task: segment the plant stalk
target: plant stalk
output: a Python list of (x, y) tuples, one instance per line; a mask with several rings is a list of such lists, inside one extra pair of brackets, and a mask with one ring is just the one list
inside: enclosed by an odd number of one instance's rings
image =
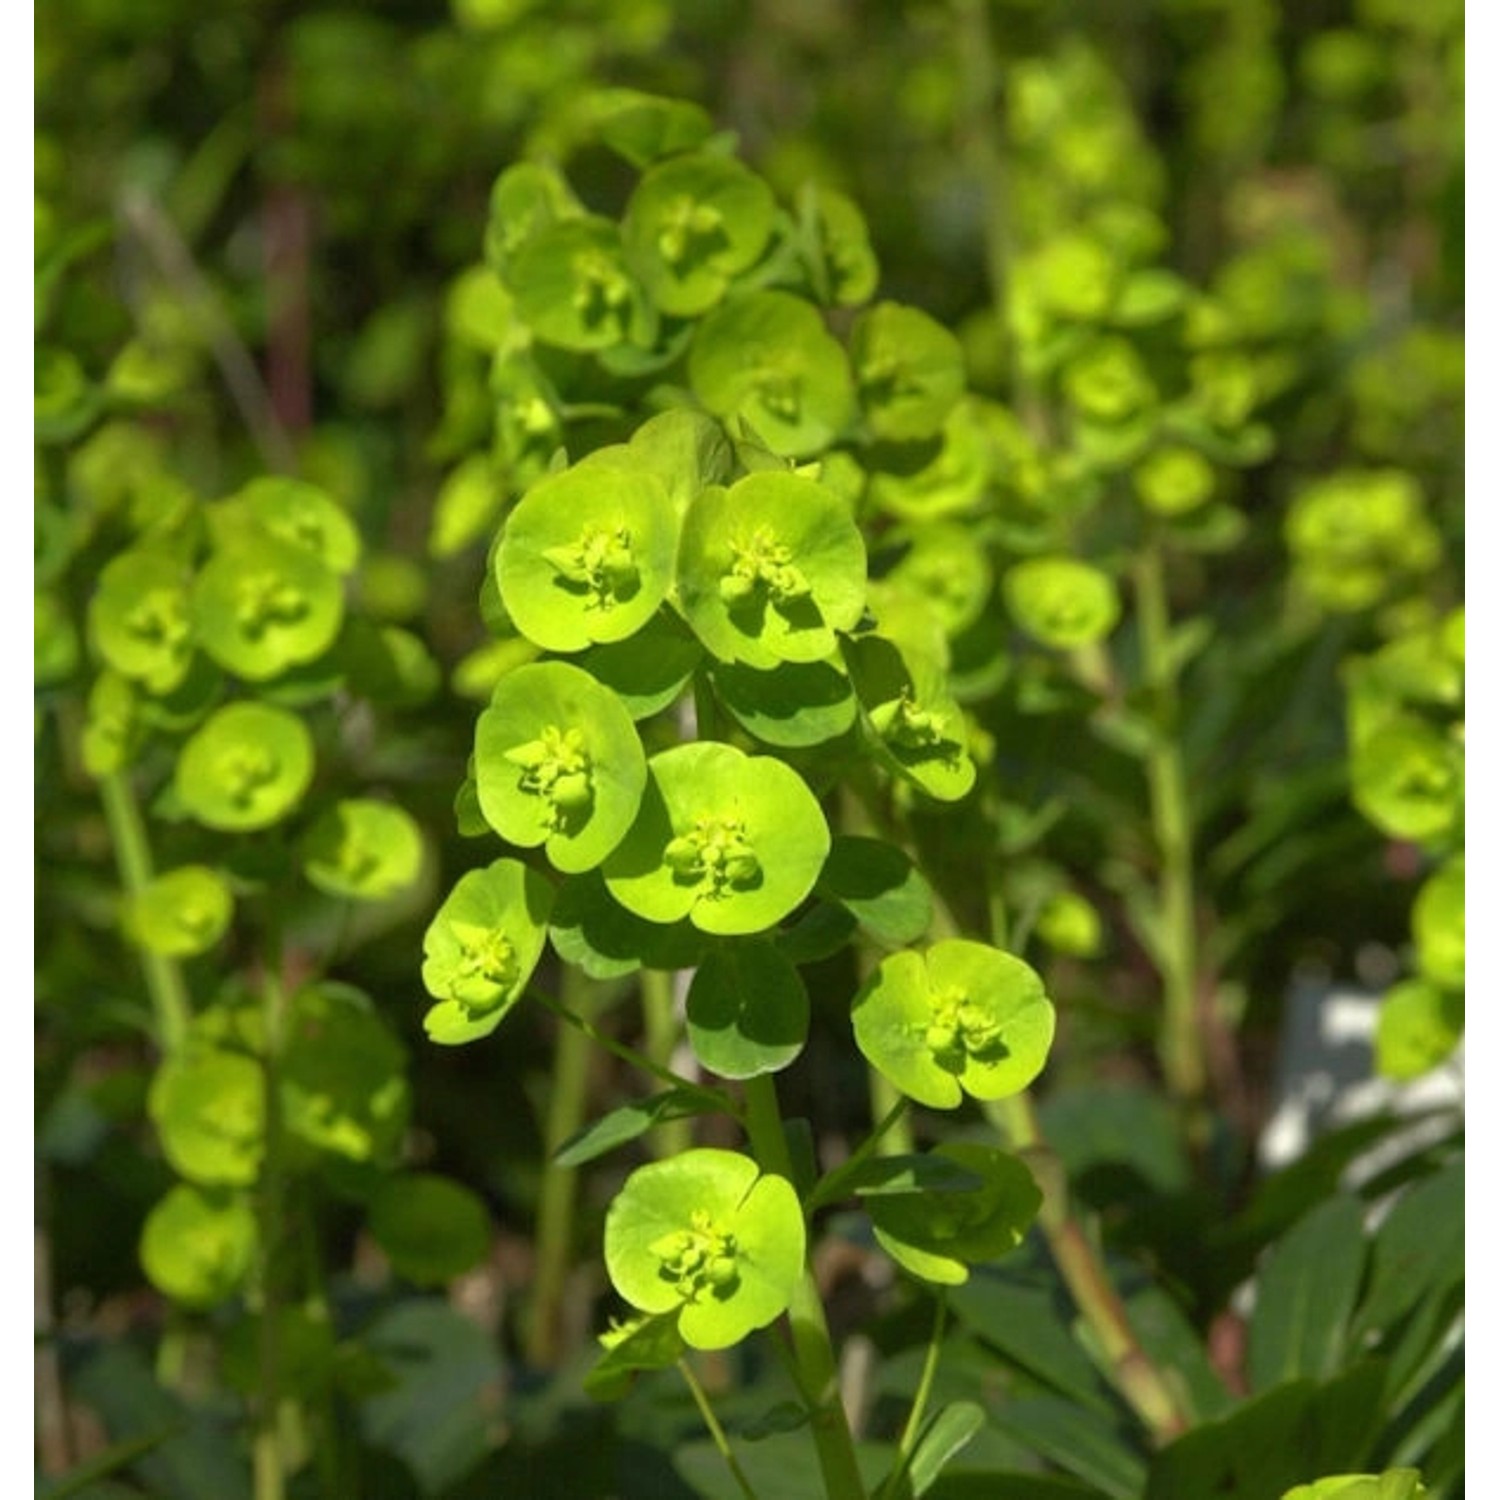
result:
[[(538, 1369), (554, 1369), (562, 1357), (561, 1313), (572, 1259), (577, 1183), (576, 1169), (558, 1164), (554, 1157), (559, 1147), (582, 1127), (586, 1110), (591, 1036), (572, 1025), (563, 1025), (558, 1032), (544, 1136), (545, 1157), (537, 1215), (536, 1267), (526, 1344), (527, 1360)], [(562, 1003), (567, 1010), (587, 1020), (598, 1006), (599, 993), (591, 981), (573, 968), (565, 966), (562, 977)]]
[[(127, 772), (115, 770), (98, 783), (121, 881), (127, 896), (136, 897), (149, 885), (154, 873), (148, 834)], [(192, 1009), (178, 963), (141, 945), (137, 948), (153, 1009), (158, 1045), (168, 1055), (178, 1052), (186, 1041)]]
[(1178, 672), (1172, 656), (1164, 555), (1159, 542), (1151, 541), (1138, 553), (1134, 571), (1143, 676), (1160, 719), (1147, 759), (1151, 819), (1159, 860), (1160, 939), (1156, 956), (1163, 987), (1163, 1022), (1159, 1045), (1162, 1068), (1169, 1088), (1187, 1122), (1190, 1139), (1201, 1145), (1206, 1133), (1207, 1071), (1197, 1003), (1198, 960), (1190, 802), (1177, 725), (1180, 706)]
[[(800, 1384), (812, 1408), (811, 1426), (828, 1500), (866, 1500), (867, 1492), (858, 1467), (853, 1437), (839, 1387), (837, 1365), (822, 1299), (810, 1266), (805, 1267), (787, 1311)], [(752, 1149), (762, 1168), (795, 1181), (773, 1075), (765, 1075), (745, 1081), (746, 1123)]]
[(1168, 1380), (1139, 1343), (1127, 1311), (1096, 1250), (1069, 1207), (1067, 1186), (1063, 1168), (1042, 1134), (1029, 1091), (985, 1105), (985, 1112), (1032, 1169), (1044, 1194), (1039, 1220), (1054, 1260), (1072, 1298), (1099, 1341), (1115, 1385), (1159, 1445), (1172, 1441), (1192, 1424)]
[(677, 1366), (689, 1388), (714, 1443), (747, 1500), (758, 1500), (756, 1493), (743, 1471), (713, 1410), (707, 1394), (693, 1372), (688, 1359), (682, 1358), (677, 1361)]
[(284, 1186), (281, 1157), (282, 1122), (279, 1077), (285, 1015), (285, 997), (278, 956), (272, 944), (272, 961), (267, 964), (262, 997), (264, 1033), (264, 1152), (258, 1186), (259, 1225), (258, 1310), (259, 1318), (258, 1343), (259, 1392), (252, 1452), (254, 1500), (284, 1500), (286, 1468), (281, 1435), (281, 1374), (279, 1272), (279, 1247), (284, 1227)]
[[(676, 1048), (680, 1029), (674, 1001), (673, 973), (661, 970), (642, 969), (640, 973), (640, 991), (647, 1055), (663, 1067), (670, 1069)], [(692, 1122), (690, 1116), (664, 1122), (649, 1133), (651, 1148), (659, 1160), (672, 1157), (690, 1148), (693, 1141)]]

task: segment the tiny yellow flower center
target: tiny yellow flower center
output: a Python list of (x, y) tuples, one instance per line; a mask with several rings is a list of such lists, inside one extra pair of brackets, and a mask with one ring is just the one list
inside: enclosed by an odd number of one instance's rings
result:
[(519, 768), (519, 789), (542, 798), (548, 803), (548, 825), (556, 831), (587, 814), (593, 798), (591, 763), (583, 732), (575, 727), (564, 729), (548, 725), (539, 738), (506, 752), (506, 759)]
[(691, 1213), (690, 1228), (663, 1236), (651, 1245), (651, 1252), (660, 1259), (662, 1277), (673, 1283), (684, 1302), (695, 1303), (705, 1294), (724, 1296), (732, 1292), (739, 1279), (736, 1236), (718, 1228), (709, 1213), (700, 1209)]
[(676, 879), (684, 883), (706, 882), (704, 895), (710, 899), (720, 897), (732, 889), (750, 886), (759, 879), (761, 866), (746, 835), (743, 821), (736, 818), (703, 817), (698, 819), (687, 832), (671, 840), (664, 851), (664, 861), (672, 870)]

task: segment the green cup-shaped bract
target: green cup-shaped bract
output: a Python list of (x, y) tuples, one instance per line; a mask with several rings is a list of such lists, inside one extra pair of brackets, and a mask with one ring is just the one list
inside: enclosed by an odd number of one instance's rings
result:
[(1382, 1076), (1404, 1082), (1421, 1076), (1439, 1066), (1453, 1051), (1464, 1032), (1464, 997), (1456, 991), (1442, 989), (1422, 978), (1405, 980), (1386, 993), (1379, 1012), (1375, 1042), (1376, 1069)]
[(722, 706), (755, 738), (781, 748), (805, 748), (827, 742), (847, 732), (857, 720), (858, 706), (849, 679), (835, 659), (820, 662), (779, 664), (772, 672), (741, 664), (719, 663), (711, 674), (714, 691)]
[(962, 525), (942, 522), (915, 528), (911, 548), (887, 577), (887, 581), (919, 597), (939, 620), (947, 637), (956, 637), (979, 619), (992, 589), (993, 575), (986, 551)]
[(1461, 745), (1416, 715), (1399, 715), (1364, 737), (1355, 747), (1350, 766), (1354, 804), (1375, 826), (1392, 837), (1420, 841), (1441, 839), (1461, 827), (1463, 810), (1464, 764)]
[(835, 631), (851, 631), (863, 614), (867, 567), (863, 540), (848, 508), (814, 481), (788, 473), (766, 471), (749, 475), (727, 489), (715, 486), (704, 490), (686, 513), (678, 554), (678, 597), (685, 617), (709, 651), (723, 661), (741, 661), (764, 670), (784, 661), (807, 663), (823, 660), (836, 649)]
[(279, 1071), (281, 1110), (286, 1131), (309, 1148), (347, 1162), (391, 1165), (398, 1159), (410, 1115), (410, 1090), (405, 1074), (405, 1049), (365, 995), (351, 987), (326, 981), (299, 989), (291, 998)]
[(611, 691), (635, 722), (650, 717), (669, 706), (684, 690), (703, 657), (702, 646), (674, 610), (664, 608), (627, 640), (592, 646), (577, 659), (579, 664), (589, 675)]
[(509, 257), (504, 274), (519, 313), (540, 341), (578, 352), (600, 351), (625, 342), (649, 348), (655, 337), (655, 319), (640, 286), (626, 264), (618, 230), (609, 220), (591, 217), (561, 220), (538, 230)]
[(766, 930), (795, 908), (812, 890), (832, 842), (818, 799), (792, 767), (770, 757), (752, 757), (720, 742), (695, 742), (661, 752), (649, 761), (650, 780), (635, 824), (603, 868), (607, 887), (620, 904), (653, 922), (668, 923), (686, 917), (702, 931), (720, 935), (742, 935)]
[(869, 728), (882, 757), (895, 772), (938, 800), (955, 801), (965, 796), (975, 784), (976, 770), (966, 746), (967, 738), (962, 710), (949, 694), (941, 667), (919, 652), (903, 653), (891, 639), (867, 634), (847, 642), (844, 653), (857, 694), (865, 710)]
[(165, 1060), (153, 1078), (147, 1106), (167, 1158), (182, 1177), (203, 1185), (247, 1187), (257, 1181), (264, 1148), (265, 1120), (265, 1076), (259, 1060), (240, 1052), (200, 1047)]
[(1308, 1484), (1300, 1485), (1284, 1494), (1281, 1500), (1423, 1500), (1429, 1493), (1416, 1469), (1402, 1468), (1389, 1470), (1379, 1475), (1348, 1474), (1325, 1477)]
[(238, 702), (219, 709), (185, 742), (177, 761), (174, 786), (182, 805), (200, 824), (223, 831), (238, 832), (268, 827), (285, 817), (301, 799), (312, 778), (315, 756), (311, 737), (301, 720), (285, 710), (253, 702)]
[(474, 767), (479, 804), (488, 822), (508, 841), (523, 848), (544, 845), (551, 864), (567, 874), (594, 868), (617, 846), (634, 821), (646, 783), (646, 757), (628, 711), (616, 696), (581, 669), (560, 661), (525, 664), (502, 678), (477, 723)]
[(395, 1273), (420, 1286), (442, 1286), (482, 1262), (489, 1252), (493, 1236), (489, 1214), (482, 1199), (461, 1184), (436, 1174), (403, 1174), (385, 1180), (369, 1204), (369, 1232), (389, 1258)]
[(501, 171), (491, 190), (488, 223), (485, 238), (485, 256), (492, 269), (503, 273), (512, 255), (543, 230), (559, 222), (580, 217), (583, 211), (564, 176), (551, 164), (533, 161), (520, 161)]
[(1412, 922), (1419, 966), (1423, 975), (1435, 984), (1451, 989), (1462, 989), (1465, 978), (1465, 861), (1461, 854), (1446, 863), (1423, 884), (1414, 904)]
[(769, 240), (775, 211), (775, 199), (766, 183), (736, 160), (706, 153), (693, 153), (665, 161), (646, 171), (627, 205), (621, 229), (627, 259), (658, 308), (675, 317), (697, 317), (718, 304), (731, 280), (756, 262)]
[(806, 1246), (804, 1219), (796, 1192), (787, 1179), (763, 1172), (752, 1158), (729, 1151), (701, 1147), (640, 1168), (631, 1174), (609, 1208), (604, 1231), (604, 1260), (613, 1285), (629, 1304), (648, 1314), (678, 1313), (678, 1331), (689, 1346), (701, 1349), (729, 1348), (785, 1312), (804, 1269)]
[(189, 1308), (207, 1308), (230, 1297), (241, 1287), (253, 1264), (257, 1240), (255, 1215), (248, 1201), (230, 1192), (206, 1191), (186, 1183), (175, 1185), (152, 1209), (143, 1228), (140, 1245), (141, 1268), (155, 1287), (174, 1301)]
[(883, 455), (885, 462), (871, 474), (869, 490), (872, 503), (879, 510), (904, 519), (923, 521), (970, 512), (982, 501), (992, 473), (991, 440), (987, 431), (997, 419), (991, 406), (971, 397), (959, 401), (945, 421), (940, 437)]
[(1055, 1025), (1055, 1014), (1040, 977), (1023, 961), (990, 946), (966, 940), (945, 940), (921, 954), (906, 950), (886, 957), (854, 997), (852, 1016), (856, 1042), (868, 1060), (906, 1095), (933, 1108), (956, 1108), (966, 1093), (986, 1101), (1012, 1096), (1028, 1086), (1044, 1067)]
[(660, 606), (671, 583), (677, 535), (676, 515), (661, 482), (648, 473), (630, 471), (611, 460), (585, 460), (534, 485), (509, 514), (494, 561), (500, 595), (516, 629), (539, 646), (558, 652), (578, 652), (595, 643), (621, 641), (645, 625)]
[(370, 901), (385, 900), (409, 888), (420, 875), (423, 853), (422, 833), (415, 820), (400, 807), (371, 799), (343, 799), (320, 815), (304, 837), (302, 849), (305, 875), (313, 885), (333, 896)]
[(322, 656), (334, 642), (343, 619), (344, 601), (340, 580), (308, 550), (246, 528), (235, 532), (199, 572), (193, 591), (193, 617), (199, 641), (213, 659), (229, 671), (253, 682), (267, 681), (294, 666), (311, 662)]
[(1038, 911), (1035, 928), (1038, 937), (1057, 953), (1076, 957), (1093, 958), (1102, 950), (1104, 936), (1102, 922), (1098, 911), (1083, 895), (1071, 890), (1058, 890), (1048, 896)]
[(89, 634), (103, 660), (122, 675), (142, 683), (151, 693), (168, 694), (183, 681), (191, 664), (194, 644), (189, 572), (179, 559), (165, 552), (135, 549), (118, 554), (103, 568), (89, 606)]
[(1132, 418), (1155, 403), (1157, 393), (1141, 358), (1132, 345), (1124, 339), (1112, 337), (1093, 341), (1067, 365), (1063, 373), (1062, 382), (1069, 400), (1082, 416), (1093, 422), (1116, 424)]
[(1140, 462), (1133, 473), (1133, 485), (1143, 507), (1154, 514), (1166, 517), (1185, 515), (1203, 506), (1212, 496), (1215, 486), (1215, 472), (1209, 460), (1192, 448), (1181, 445), (1169, 445), (1156, 449)]
[(1042, 1194), (1027, 1167), (1017, 1157), (977, 1143), (954, 1142), (937, 1147), (933, 1155), (953, 1161), (980, 1180), (980, 1186), (969, 1190), (934, 1188), (922, 1193), (865, 1197), (876, 1238), (898, 1264), (920, 1279), (940, 1285), (962, 1285), (968, 1278), (970, 1265), (998, 1259), (1018, 1247), (1042, 1205)]
[(846, 195), (821, 184), (807, 184), (799, 198), (799, 213), (821, 255), (827, 284), (818, 294), (836, 306), (852, 307), (867, 301), (874, 293), (879, 283), (879, 265), (871, 246), (868, 226), (856, 203)]
[(540, 956), (545, 940), (553, 893), (546, 880), (515, 860), (503, 859), (462, 876), (429, 925), (424, 942), (423, 982), (440, 1003), (430, 1009), (424, 1023), (431, 1040), (456, 1045), (491, 1033), (521, 995)]
[(340, 576), (352, 573), (360, 562), (361, 538), (355, 522), (331, 496), (314, 484), (284, 476), (259, 476), (214, 508), (221, 526), (227, 520), (231, 525), (244, 521), (258, 526), (279, 540), (309, 553), (331, 571)]
[(1121, 607), (1117, 588), (1107, 573), (1080, 560), (1063, 556), (1030, 558), (1009, 568), (1002, 579), (1002, 594), (1015, 623), (1038, 643), (1058, 649), (1075, 649), (1104, 640), (1117, 623)]
[(860, 315), (850, 335), (850, 356), (867, 425), (877, 439), (894, 442), (913, 442), (937, 435), (964, 391), (966, 380), (961, 344), (953, 334), (920, 309), (883, 301)]
[(764, 290), (733, 298), (710, 314), (698, 328), (689, 353), (688, 372), (692, 390), (709, 410), (720, 417), (738, 416), (744, 419), (772, 452), (785, 457), (809, 457), (829, 445), (847, 425), (854, 412), (853, 383), (844, 349), (827, 331), (816, 308), (789, 292)]
[(204, 952), (217, 943), (227, 929), (233, 912), (233, 898), (226, 882), (216, 871), (201, 865), (187, 865), (159, 874), (126, 901), (122, 914), (126, 931), (135, 942), (152, 952), (168, 957), (188, 957)]

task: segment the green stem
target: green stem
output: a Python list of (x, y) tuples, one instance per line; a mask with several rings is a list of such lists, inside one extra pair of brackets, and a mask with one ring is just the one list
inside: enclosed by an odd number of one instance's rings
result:
[[(673, 973), (661, 970), (643, 969), (640, 975), (640, 990), (647, 1055), (656, 1063), (669, 1070), (678, 1042), (680, 1028), (674, 1002)], [(690, 1148), (693, 1141), (691, 1117), (684, 1117), (659, 1124), (649, 1135), (654, 1155), (661, 1159), (670, 1158)]]
[(1054, 1260), (1076, 1306), (1093, 1331), (1117, 1388), (1160, 1445), (1167, 1443), (1187, 1429), (1191, 1421), (1172, 1386), (1140, 1345), (1125, 1307), (1093, 1245), (1070, 1210), (1065, 1172), (1042, 1134), (1031, 1094), (1027, 1092), (985, 1105), (985, 1113), (1027, 1161), (1044, 1193), (1039, 1219)]
[(898, 1447), (898, 1461), (881, 1488), (875, 1500), (882, 1500), (899, 1495), (901, 1482), (909, 1468), (920, 1434), (935, 1378), (946, 1320), (946, 1294), (939, 1290), (933, 1327), (916, 1393)]
[(579, 1015), (563, 1003), (541, 991), (534, 989), (528, 992), (543, 1006), (623, 1062), (675, 1088), (694, 1094), (712, 1111), (726, 1113), (737, 1120), (741, 1118), (741, 1111), (724, 1091), (699, 1084), (659, 1064), (655, 1060), (604, 1032), (589, 1019)]
[(758, 1500), (756, 1493), (744, 1473), (713, 1410), (706, 1392), (694, 1374), (687, 1359), (678, 1359), (677, 1366), (692, 1394), (716, 1447), (730, 1470), (746, 1500)]
[(1180, 707), (1178, 673), (1172, 656), (1164, 555), (1159, 542), (1150, 541), (1142, 548), (1135, 563), (1135, 585), (1143, 678), (1157, 710), (1159, 724), (1146, 760), (1151, 818), (1159, 860), (1160, 929), (1156, 957), (1163, 985), (1164, 1018), (1159, 1046), (1162, 1066), (1169, 1088), (1184, 1113), (1192, 1137), (1200, 1142), (1204, 1134), (1207, 1075), (1202, 1036), (1197, 1014), (1198, 964), (1190, 803), (1178, 729)]
[[(558, 1035), (544, 1135), (544, 1164), (537, 1216), (536, 1267), (527, 1339), (527, 1357), (532, 1365), (543, 1370), (556, 1367), (562, 1355), (561, 1314), (571, 1262), (577, 1183), (576, 1169), (558, 1164), (554, 1153), (584, 1124), (591, 1034), (572, 1026), (562, 1026)], [(599, 993), (588, 978), (572, 968), (563, 969), (563, 1007), (582, 1018), (599, 1005)]]
[(281, 1153), (282, 1121), (279, 1078), (285, 1014), (285, 996), (279, 967), (280, 957), (272, 943), (263, 987), (262, 1008), (264, 1031), (264, 1151), (259, 1180), (258, 1354), (259, 1368), (258, 1410), (253, 1443), (254, 1500), (282, 1500), (285, 1492), (285, 1463), (281, 1439), (281, 1361), (279, 1315), (279, 1248), (284, 1229), (284, 1186)]
[[(806, 1266), (788, 1308), (794, 1354), (800, 1374), (799, 1384), (812, 1405), (811, 1426), (828, 1500), (866, 1500), (867, 1492), (857, 1464), (853, 1437), (841, 1397), (835, 1356), (822, 1301), (811, 1267)], [(791, 1158), (772, 1074), (745, 1081), (745, 1119), (752, 1149), (762, 1168), (794, 1181)]]
[[(153, 879), (153, 866), (148, 836), (135, 794), (126, 771), (114, 771), (100, 781), (100, 793), (122, 883), (127, 896), (137, 897)], [(143, 946), (138, 951), (153, 1008), (158, 1042), (167, 1055), (179, 1051), (186, 1040), (192, 1010), (180, 969), (174, 961)]]
[(810, 1193), (804, 1205), (804, 1212), (809, 1215), (842, 1195), (845, 1186), (869, 1158), (878, 1152), (884, 1155), (910, 1153), (881, 1148), (889, 1137), (904, 1133), (909, 1139), (910, 1125), (908, 1113), (909, 1100), (892, 1086), (888, 1086), (894, 1100), (881, 1117), (878, 1125), (844, 1163), (824, 1176)]

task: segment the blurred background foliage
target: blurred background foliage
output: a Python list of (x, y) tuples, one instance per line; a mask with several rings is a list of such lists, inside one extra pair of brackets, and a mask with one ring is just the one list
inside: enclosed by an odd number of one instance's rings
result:
[[(490, 446), (496, 411), (464, 275), (479, 262), (495, 174), (521, 157), (561, 158), (589, 204), (618, 213), (629, 178), (588, 134), (595, 90), (615, 84), (698, 101), (787, 202), (809, 181), (847, 193), (867, 218), (885, 295), (920, 306), (961, 336), (972, 385), (1031, 424), (1008, 476), (1017, 533), (1069, 506), (1056, 468), (1025, 474), (1065, 410), (1026, 308), (1066, 303), (1099, 247), (1206, 291), (1233, 353), (1200, 353), (1187, 381), (1211, 423), (1268, 434), (1214, 468), (1230, 531), (1174, 558), (1178, 609), (1212, 624), (1184, 666), (1182, 739), (1194, 804), (1205, 952), (1232, 1021), (1230, 1122), (1210, 1171), (1189, 1162), (1151, 1095), (1154, 975), (1130, 918), (1131, 872), (1145, 840), (1136, 762), (1087, 726), (1094, 704), (1020, 659), (977, 712), (1012, 805), (1019, 880), (1045, 902), (1064, 884), (1084, 905), (1050, 907), (1049, 981), (1071, 1021), (1044, 1107), (1051, 1133), (1110, 1251), (1155, 1272), (1155, 1346), (1199, 1370), (1205, 1419), (1241, 1378), (1231, 1294), (1275, 1236), (1308, 1216), (1377, 1127), (1333, 1138), (1274, 1190), (1254, 1172), (1285, 999), (1298, 976), (1383, 990), (1411, 967), (1411, 905), (1433, 857), (1377, 813), (1352, 818), (1343, 665), (1431, 631), (1459, 601), (1463, 562), (1463, 32), (1460, 0), (1075, 0), (741, 0), (381, 0), (339, 6), (269, 0), (46, 0), (36, 17), (38, 771), (38, 1209), (53, 1361), (39, 1374), (43, 1464), (113, 1453), (89, 1495), (230, 1496), (247, 1490), (224, 1438), (239, 1398), (210, 1355), (225, 1327), (184, 1324), (142, 1280), (135, 1249), (145, 1214), (171, 1181), (148, 1126), (144, 991), (116, 931), (109, 840), (76, 746), (83, 607), (64, 576), (109, 553), (111, 517), (171, 505), (174, 485), (218, 497), (269, 469), (316, 481), (350, 511), (365, 539), (362, 608), (425, 639), (445, 684), (357, 748), (361, 774), (390, 786), (436, 840), (447, 882), (471, 858), (453, 830), (472, 714), (460, 666), (482, 638), (474, 607), (484, 550), (434, 544), (434, 509), (463, 459)], [(436, 881), (365, 933), (331, 934), (323, 907), (305, 913), (309, 947), (338, 942), (337, 976), (363, 987), (408, 1047), (412, 1162), (469, 1183), (493, 1217), (488, 1259), (439, 1299), (393, 1277), (355, 1220), (328, 1222), (324, 1254), (365, 1366), (351, 1369), (366, 1495), (713, 1494), (710, 1465), (665, 1458), (695, 1421), (684, 1393), (597, 1410), (581, 1398), (576, 1363), (545, 1377), (517, 1358), (515, 1289), (528, 1282), (551, 1032), (540, 1019), (514, 1022), (506, 1047), (437, 1053), (422, 1042), (415, 960)], [(1059, 1390), (1097, 1398), (1097, 1375), (1026, 1347), (1011, 1330), (1055, 1295), (1038, 1258), (964, 1294), (943, 1378), (1003, 1415), (969, 1454), (977, 1468), (1043, 1463), (1055, 1495), (1141, 1494), (1142, 1466), (1106, 1405), (1088, 1461), (1073, 1430), (1047, 1442)], [(914, 1385), (921, 1334), (853, 1249), (840, 1320), (885, 1354), (872, 1406)], [(785, 1092), (825, 1139), (860, 1125), (863, 1072), (826, 1017)], [(1378, 1242), (1364, 1301), (1338, 1328), (1351, 1343), (1408, 1315)], [(925, 834), (934, 866), (964, 885), (963, 826), (935, 820)], [(725, 1415), (753, 1416), (780, 1376), (747, 1368)], [(580, 1243), (594, 1244), (614, 1180), (587, 1178)], [(575, 1347), (592, 1331), (601, 1279), (579, 1269)], [(1365, 1256), (1361, 1230), (1317, 1207), (1328, 1239)], [(1402, 1161), (1409, 1177), (1449, 1160), (1452, 1134)], [(1088, 550), (1101, 557), (1127, 544), (1096, 516)], [(1432, 1262), (1437, 1299), (1451, 1295), (1451, 1261)], [(1452, 1423), (1451, 1387), (1436, 1383), (1431, 1408)], [(1408, 1332), (1414, 1370), (1436, 1347)]]

